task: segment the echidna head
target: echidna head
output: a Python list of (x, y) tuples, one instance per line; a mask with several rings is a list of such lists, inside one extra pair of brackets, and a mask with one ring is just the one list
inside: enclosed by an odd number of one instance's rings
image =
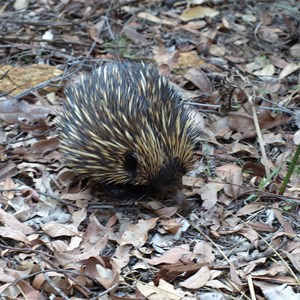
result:
[[(132, 154), (125, 157), (124, 164), (127, 178), (131, 178), (131, 182), (120, 184), (109, 184), (104, 186), (106, 190), (107, 190), (117, 198), (127, 199), (128, 198), (140, 199), (146, 196), (158, 196), (162, 197), (166, 195), (170, 196), (175, 192), (179, 185), (182, 177), (187, 171), (186, 167), (176, 157), (160, 165), (160, 169), (156, 174), (150, 172), (149, 166), (139, 165), (138, 156)], [(144, 159), (142, 159), (142, 164), (144, 163)]]
[(146, 195), (150, 195), (162, 192), (162, 193), (167, 192), (173, 191), (175, 186), (176, 188), (180, 182), (183, 175), (187, 172), (187, 168), (178, 158), (174, 158), (167, 156), (164, 157), (167, 161), (159, 161), (157, 170), (153, 170), (149, 167), (151, 162), (147, 165), (143, 164), (146, 162), (143, 158), (141, 162), (138, 161), (139, 158), (134, 155), (127, 155), (125, 159), (125, 169), (128, 173), (128, 176), (132, 178), (132, 183), (135, 183), (135, 187), (139, 186), (141, 193), (144, 193)]

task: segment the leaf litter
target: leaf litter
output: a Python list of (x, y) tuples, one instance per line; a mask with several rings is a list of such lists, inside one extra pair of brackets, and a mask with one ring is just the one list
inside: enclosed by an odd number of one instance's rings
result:
[[(0, 3), (1, 32), (0, 67), (0, 147), (1, 151), (0, 180), (1, 197), (0, 220), (0, 299), (268, 299), (299, 298), (300, 247), (299, 204), (300, 178), (297, 166), (284, 193), (280, 195), (279, 190), (295, 152), (299, 138), (299, 22), (299, 5), (298, 1), (276, 2), (271, 5), (263, 1), (254, 1), (251, 7), (242, 1), (94, 1), (16, 1)], [(121, 203), (98, 193), (66, 166), (59, 150), (59, 132), (57, 128), (57, 116), (64, 101), (63, 86), (75, 83), (77, 74), (88, 72), (102, 60), (120, 58), (148, 61), (155, 64), (181, 93), (187, 104), (195, 107), (195, 119), (202, 132), (194, 170), (184, 176), (182, 193), (171, 199), (147, 202)]]

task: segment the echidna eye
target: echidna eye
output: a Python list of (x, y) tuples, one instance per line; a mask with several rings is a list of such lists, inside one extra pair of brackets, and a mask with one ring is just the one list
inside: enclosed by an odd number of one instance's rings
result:
[(137, 166), (138, 162), (134, 155), (131, 153), (132, 154), (127, 154), (125, 158), (125, 170), (131, 174), (132, 176), (136, 176), (137, 174)]

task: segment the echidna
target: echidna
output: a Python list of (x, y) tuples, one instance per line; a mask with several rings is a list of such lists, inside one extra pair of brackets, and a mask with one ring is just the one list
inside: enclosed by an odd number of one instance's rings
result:
[(131, 194), (138, 196), (150, 195), (160, 191), (165, 191), (179, 183), (183, 174), (190, 170), (194, 162), (194, 150), (198, 133), (191, 115), (191, 110), (183, 107), (180, 95), (172, 88), (166, 79), (160, 76), (156, 69), (145, 64), (126, 61), (124, 62), (109, 62), (101, 65), (88, 76), (82, 76), (79, 83), (67, 88), (65, 92), (67, 98), (60, 122), (62, 132), (61, 139), (61, 148), (65, 156), (67, 165), (74, 168), (77, 172), (103, 184), (111, 191), (116, 192), (116, 197)]

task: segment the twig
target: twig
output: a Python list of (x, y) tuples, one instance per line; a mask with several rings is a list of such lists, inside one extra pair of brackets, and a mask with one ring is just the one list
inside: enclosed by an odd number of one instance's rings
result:
[(262, 163), (264, 164), (266, 173), (266, 177), (269, 177), (270, 175), (270, 171), (269, 164), (266, 153), (265, 148), (265, 144), (263, 140), (257, 115), (255, 104), (254, 105), (255, 93), (254, 91), (251, 87), (251, 94), (249, 93), (247, 88), (246, 88), (243, 90), (245, 93), (251, 108), (252, 112), (253, 119), (259, 143), (262, 156)]

